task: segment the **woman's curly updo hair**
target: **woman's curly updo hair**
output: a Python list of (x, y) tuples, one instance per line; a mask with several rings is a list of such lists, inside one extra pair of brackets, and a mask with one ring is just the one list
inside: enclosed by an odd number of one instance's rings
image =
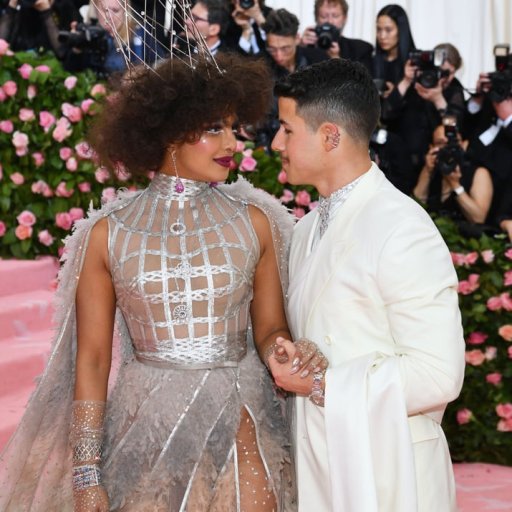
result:
[(196, 141), (206, 128), (234, 114), (239, 124), (255, 124), (264, 119), (271, 105), (272, 93), (272, 79), (267, 65), (262, 59), (256, 60), (234, 54), (222, 54), (215, 57), (221, 73), (210, 62), (201, 59), (193, 69), (178, 59), (168, 59), (154, 70), (136, 70), (115, 95), (105, 102), (104, 107), (91, 129), (88, 139), (98, 155), (100, 163), (111, 170), (117, 169), (120, 163), (132, 176), (141, 176), (160, 168), (169, 145)]

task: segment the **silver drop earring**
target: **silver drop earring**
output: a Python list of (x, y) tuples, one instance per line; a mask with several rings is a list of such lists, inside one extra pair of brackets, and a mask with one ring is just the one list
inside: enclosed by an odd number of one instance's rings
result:
[(178, 193), (183, 193), (185, 189), (184, 185), (180, 178), (178, 174), (176, 159), (175, 152), (177, 151), (173, 150), (171, 154), (172, 159), (175, 173), (176, 177), (175, 191)]

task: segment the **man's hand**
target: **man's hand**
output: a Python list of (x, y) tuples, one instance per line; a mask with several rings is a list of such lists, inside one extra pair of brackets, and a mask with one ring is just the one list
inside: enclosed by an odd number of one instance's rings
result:
[(334, 41), (331, 45), (327, 51), (327, 55), (328, 54), (330, 58), (339, 58), (340, 56), (340, 48), (338, 42), (339, 41)]
[(302, 36), (300, 43), (303, 46), (316, 46), (317, 42), (317, 36), (315, 32), (315, 27), (310, 27), (306, 28)]

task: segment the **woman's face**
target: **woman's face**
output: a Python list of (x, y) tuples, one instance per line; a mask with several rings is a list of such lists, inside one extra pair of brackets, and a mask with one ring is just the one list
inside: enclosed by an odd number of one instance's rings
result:
[[(236, 140), (233, 125), (235, 121), (235, 116), (230, 117), (212, 125), (203, 132), (197, 142), (180, 144), (175, 150), (177, 173), (182, 178), (200, 181), (220, 182), (226, 180), (229, 171), (234, 165), (233, 155), (236, 148)], [(167, 174), (175, 174), (174, 169), (162, 169)]]
[(382, 50), (386, 52), (390, 52), (398, 48), (399, 40), (399, 33), (397, 25), (393, 19), (386, 15), (383, 15), (377, 18), (377, 43)]
[(126, 22), (125, 11), (122, 4), (119, 0), (101, 0), (98, 6), (98, 20), (100, 25), (112, 35), (120, 30), (124, 22)]

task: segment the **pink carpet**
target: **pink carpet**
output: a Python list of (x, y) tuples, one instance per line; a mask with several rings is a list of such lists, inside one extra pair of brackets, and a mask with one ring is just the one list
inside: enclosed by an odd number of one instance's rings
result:
[[(52, 313), (51, 301), (53, 296), (57, 267), (54, 259), (48, 258), (35, 261), (16, 261), (0, 260), (0, 451), (8, 440), (21, 416), (28, 399), (35, 386), (34, 380), (42, 371), (50, 349), (50, 343), (53, 332), (51, 323)], [(469, 464), (454, 464), (459, 512), (512, 512), (512, 468), (488, 464), (467, 463)]]

